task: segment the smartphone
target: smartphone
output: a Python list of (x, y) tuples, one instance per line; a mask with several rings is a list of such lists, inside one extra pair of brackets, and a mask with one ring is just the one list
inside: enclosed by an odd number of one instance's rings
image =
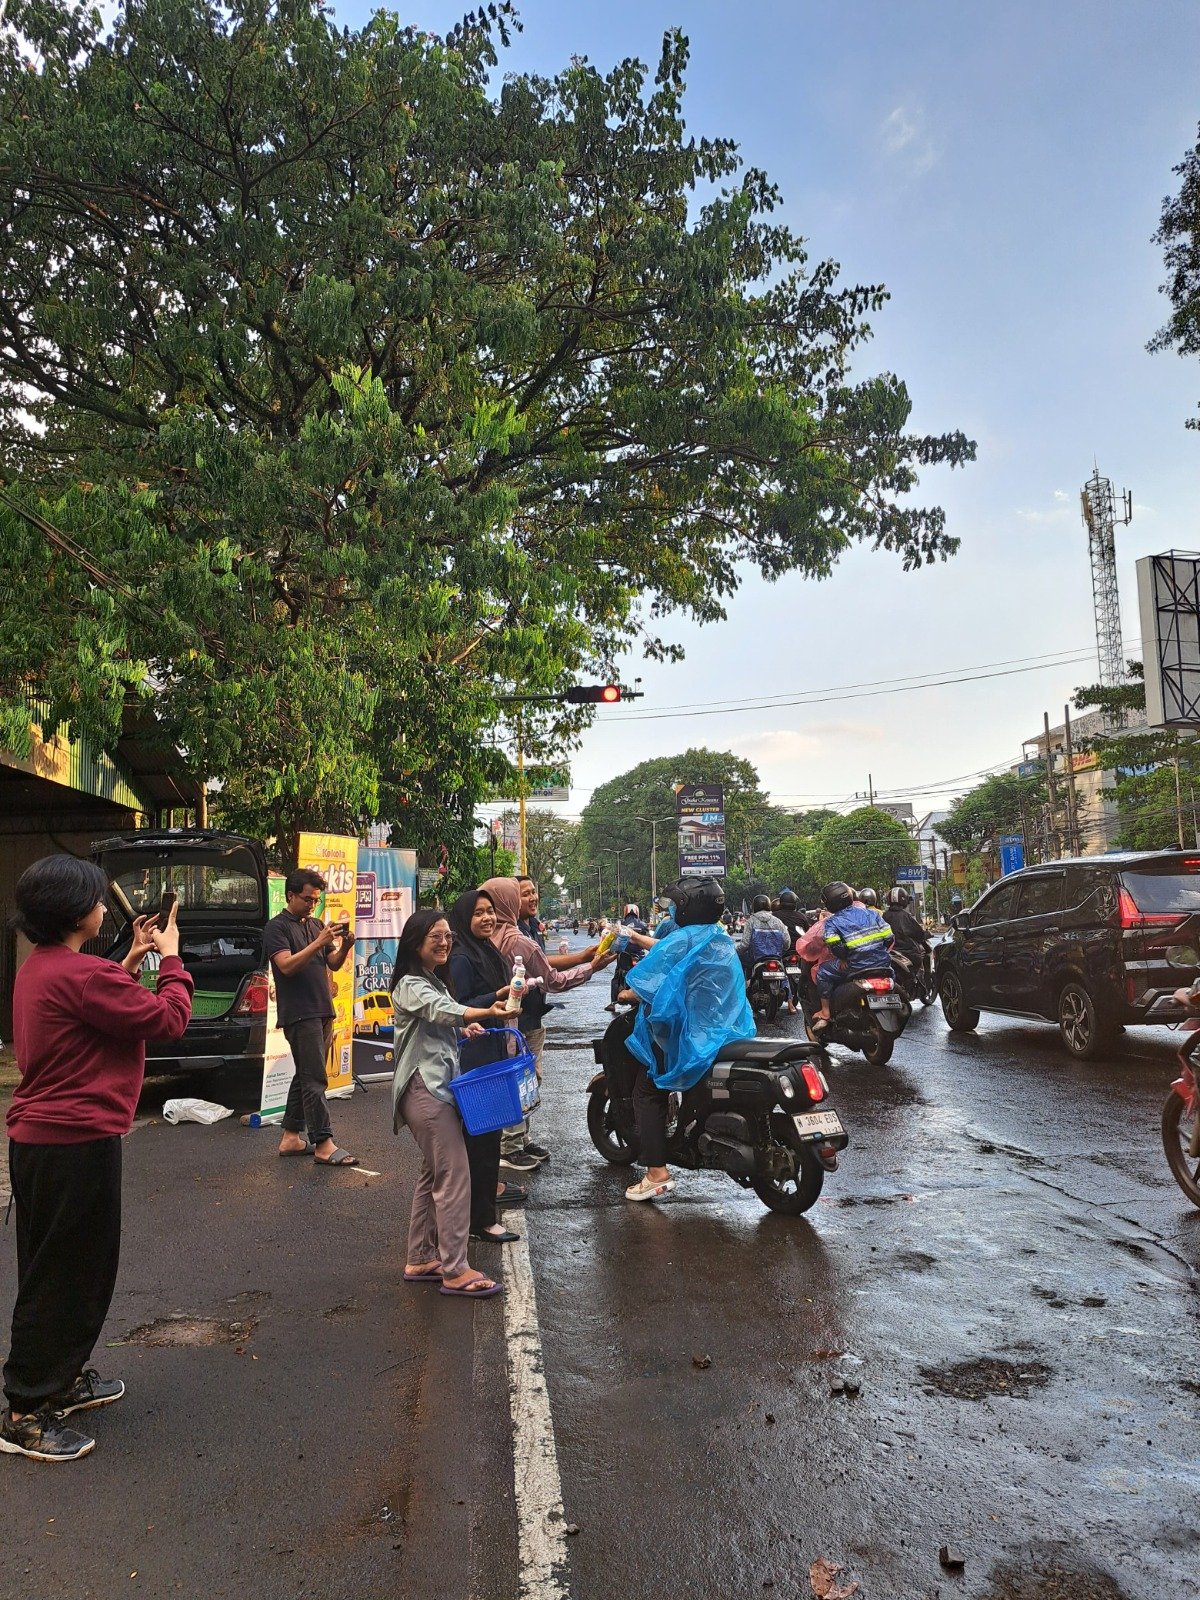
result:
[(166, 928), (171, 912), (174, 907), (177, 898), (175, 892), (166, 886), (163, 890), (156, 918), (156, 926), (160, 931)]

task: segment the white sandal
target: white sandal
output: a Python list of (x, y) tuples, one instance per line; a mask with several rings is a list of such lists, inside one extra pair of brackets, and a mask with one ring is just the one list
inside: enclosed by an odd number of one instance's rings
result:
[(625, 1191), (625, 1198), (634, 1201), (644, 1201), (658, 1199), (673, 1191), (675, 1187), (674, 1181), (669, 1178), (662, 1180), (653, 1180), (647, 1175)]

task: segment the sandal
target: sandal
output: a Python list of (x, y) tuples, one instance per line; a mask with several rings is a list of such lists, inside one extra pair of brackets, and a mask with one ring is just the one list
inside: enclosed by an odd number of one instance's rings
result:
[(501, 1293), (503, 1285), (480, 1274), (464, 1283), (457, 1286), (448, 1285), (443, 1281), (439, 1289), (440, 1294), (472, 1298), (485, 1298)]
[(323, 1158), (314, 1155), (313, 1159), (315, 1164), (325, 1167), (352, 1167), (358, 1165), (358, 1159), (336, 1146), (330, 1156)]
[(498, 1206), (507, 1205), (520, 1205), (525, 1203), (528, 1198), (528, 1189), (516, 1183), (505, 1181), (497, 1193), (495, 1202)]
[(673, 1191), (675, 1187), (674, 1181), (669, 1178), (662, 1180), (654, 1180), (644, 1175), (639, 1182), (626, 1189), (624, 1198), (634, 1201), (648, 1201), (660, 1198)]
[(294, 1158), (314, 1155), (314, 1146), (310, 1143), (306, 1142), (300, 1146), (292, 1149), (278, 1149), (277, 1153), (280, 1159)]
[(406, 1283), (412, 1284), (435, 1283), (440, 1285), (442, 1281), (441, 1270), (441, 1263), (430, 1263), (426, 1270), (414, 1271), (404, 1270), (403, 1278)]

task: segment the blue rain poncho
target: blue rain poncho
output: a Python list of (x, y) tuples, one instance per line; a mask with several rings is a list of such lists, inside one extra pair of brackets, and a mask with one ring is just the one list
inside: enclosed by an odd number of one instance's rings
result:
[[(626, 983), (643, 1001), (627, 1047), (647, 1068), (650, 1079), (660, 1090), (692, 1089), (711, 1068), (719, 1051), (732, 1040), (755, 1037), (755, 1022), (747, 1000), (745, 975), (729, 935), (718, 924), (679, 928), (666, 939), (656, 943), (628, 974)], [(665, 1064), (660, 1067), (653, 1051), (657, 1044)]]

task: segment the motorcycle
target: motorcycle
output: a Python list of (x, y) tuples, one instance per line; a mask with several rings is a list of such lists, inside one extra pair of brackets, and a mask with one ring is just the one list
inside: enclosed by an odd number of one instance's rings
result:
[(849, 977), (834, 990), (831, 1002), (831, 1019), (824, 1029), (814, 1030), (810, 1013), (805, 1011), (805, 1023), (810, 1039), (825, 1044), (835, 1042), (861, 1052), (872, 1065), (885, 1065), (891, 1058), (895, 1043), (912, 1014), (912, 1008), (892, 976), (876, 973)]
[[(672, 1094), (668, 1122), (667, 1160), (680, 1168), (724, 1171), (744, 1188), (751, 1188), (767, 1208), (787, 1216), (800, 1216), (817, 1202), (827, 1173), (837, 1170), (839, 1152), (848, 1146), (849, 1136), (836, 1112), (828, 1106), (828, 1085), (823, 1070), (824, 1052), (810, 1041), (735, 1040), (723, 1048), (699, 1086), (682, 1096)], [(587, 1125), (592, 1142), (604, 1159), (617, 1167), (634, 1163), (639, 1151), (632, 1092), (638, 1064), (625, 1047), (637, 1013), (632, 1011), (613, 1019), (603, 1038), (592, 1041), (598, 1071), (587, 1084)]]
[(1184, 1023), (1190, 1036), (1178, 1052), (1180, 1075), (1173, 1083), (1162, 1112), (1161, 1127), (1164, 1150), (1169, 1168), (1179, 1187), (1192, 1204), (1200, 1209), (1200, 1091), (1196, 1078), (1195, 1059), (1200, 1050), (1200, 1018)]
[(781, 956), (762, 959), (753, 963), (747, 982), (747, 998), (755, 1014), (762, 1017), (769, 1023), (774, 1022), (782, 1004), (791, 999), (792, 992), (787, 960)]
[(898, 988), (911, 1006), (914, 1000), (920, 1000), (924, 1007), (933, 1004), (937, 997), (937, 989), (932, 970), (932, 955), (928, 948), (923, 948), (920, 962), (915, 962), (894, 948), (891, 952), (891, 959)]

